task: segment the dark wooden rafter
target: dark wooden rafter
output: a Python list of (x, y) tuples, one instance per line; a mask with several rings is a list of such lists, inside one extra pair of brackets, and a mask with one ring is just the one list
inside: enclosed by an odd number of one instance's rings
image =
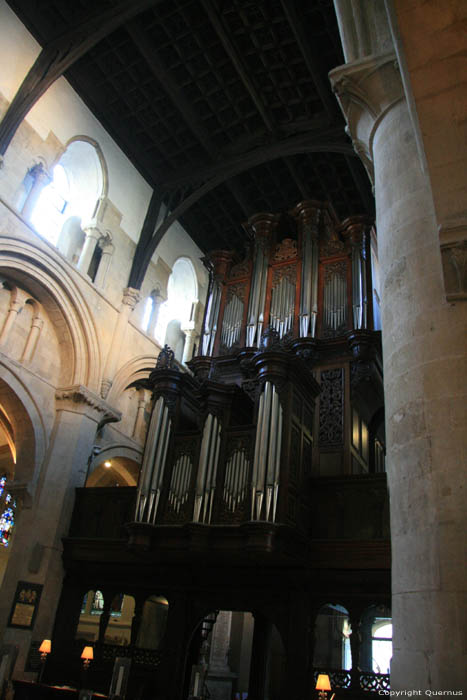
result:
[(304, 184), (302, 179), (291, 157), (285, 157), (284, 160), (290, 173), (291, 173), (293, 179), (303, 198), (306, 199), (309, 197), (308, 191)]
[(298, 14), (295, 0), (281, 0), (281, 4), (285, 15), (294, 35), (306, 65), (322, 103), (328, 115), (333, 121), (337, 121), (339, 114), (339, 110), (336, 101), (331, 92), (328, 82), (324, 79), (317, 60), (313, 54), (310, 41), (306, 35)]
[(276, 128), (253, 82), (250, 78), (246, 69), (224, 26), (221, 18), (212, 0), (202, 0), (203, 6), (215, 31), (225, 50), (235, 68), (237, 73), (250, 96), (263, 121), (270, 132), (275, 132)]
[[(329, 117), (333, 121), (337, 121), (339, 110), (336, 101), (329, 89), (329, 85), (327, 81), (324, 77), (312, 49), (312, 43), (307, 39), (297, 11), (297, 5), (295, 0), (281, 0), (281, 4), (285, 15), (290, 26), (293, 32), (309, 72), (312, 78), (323, 105)], [(374, 203), (369, 195), (367, 183), (365, 183), (353, 159), (346, 156), (346, 161), (352, 177), (359, 192), (363, 202), (369, 212), (373, 211)]]
[(221, 163), (204, 165), (197, 170), (188, 169), (162, 181), (158, 184), (166, 191), (179, 188), (191, 184), (199, 184), (222, 173), (231, 171), (237, 174), (262, 163), (300, 153), (300, 146), (303, 145), (303, 152), (331, 152), (345, 154), (356, 158), (356, 153), (347, 139), (341, 126), (332, 128), (327, 127), (317, 128), (303, 133), (293, 134), (284, 138), (274, 138), (268, 143), (263, 144), (244, 152), (226, 159)]
[(174, 222), (182, 216), (188, 209), (205, 195), (221, 184), (241, 173), (254, 167), (273, 160), (303, 153), (322, 152), (335, 152), (355, 156), (352, 146), (344, 140), (341, 129), (321, 132), (290, 137), (264, 147), (260, 147), (242, 157), (235, 158), (219, 166), (213, 166), (195, 174), (194, 182), (203, 182), (174, 208), (160, 224), (149, 241), (144, 245), (139, 245), (137, 250), (138, 256), (134, 260), (130, 274), (129, 287), (140, 288), (152, 256), (163, 236)]
[[(214, 162), (218, 159), (219, 153), (204, 126), (198, 118), (190, 103), (185, 98), (172, 79), (160, 60), (156, 50), (147, 37), (144, 27), (139, 20), (135, 18), (126, 28), (137, 48), (143, 57), (160, 85), (166, 93), (188, 127)], [(246, 203), (246, 198), (237, 182), (233, 187), (230, 183), (226, 183), (243, 212), (247, 217), (249, 209)]]
[(37, 101), (56, 80), (79, 59), (100, 41), (124, 23), (139, 13), (157, 4), (161, 0), (133, 0), (130, 4), (127, 0), (123, 0), (112, 8), (96, 14), (77, 25), (71, 30), (54, 39), (44, 47), (19, 88), (0, 124), (0, 155), (4, 155), (16, 131), (27, 114)]
[[(231, 40), (220, 15), (215, 6), (212, 0), (202, 0), (203, 5), (214, 28), (225, 50), (232, 62), (242, 82), (260, 115), (268, 131), (273, 134), (278, 132), (277, 125), (268, 112), (257, 89), (249, 76), (247, 71), (239, 54)], [(289, 158), (284, 158), (286, 165), (299, 191), (303, 197), (307, 197), (306, 188), (294, 166)]]

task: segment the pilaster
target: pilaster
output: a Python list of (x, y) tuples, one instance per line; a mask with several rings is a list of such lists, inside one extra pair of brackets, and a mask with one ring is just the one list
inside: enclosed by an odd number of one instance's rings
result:
[(73, 506), (75, 488), (85, 486), (89, 459), (95, 439), (96, 431), (100, 423), (119, 419), (120, 415), (98, 396), (83, 386), (77, 385), (56, 390), (56, 416), (47, 453), (39, 478), (38, 486), (30, 507), (23, 507), (18, 516), (14, 540), (2, 588), (2, 596), (0, 602), (0, 625), (6, 625), (17, 582), (23, 580), (44, 585), (33, 630), (25, 630), (6, 627), (4, 638), (5, 642), (17, 645), (19, 650), (14, 677), (33, 678), (24, 672), (24, 666), (31, 639), (50, 638), (51, 630), (63, 580), (62, 539), (67, 534)]
[(374, 184), (382, 297), (382, 332), (386, 410), (387, 467), (391, 509), (393, 650), (391, 689), (445, 690), (466, 687), (467, 659), (458, 618), (466, 603), (466, 571), (458, 556), (464, 547), (465, 511), (459, 467), (465, 459), (466, 433), (461, 427), (465, 422), (465, 311), (462, 304), (445, 303), (464, 296), (465, 252), (462, 230), (440, 233), (454, 236), (441, 245), (428, 174), (424, 170), (394, 53), (367, 56), (333, 70), (329, 76), (347, 123), (348, 132)]

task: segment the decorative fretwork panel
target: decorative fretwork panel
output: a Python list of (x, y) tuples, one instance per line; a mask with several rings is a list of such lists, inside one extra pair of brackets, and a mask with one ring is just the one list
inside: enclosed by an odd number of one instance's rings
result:
[(363, 690), (374, 691), (372, 692), (386, 691), (390, 690), (390, 674), (360, 673), (360, 685)]
[(315, 683), (320, 673), (324, 673), (328, 675), (330, 680), (331, 687), (334, 691), (334, 689), (350, 689), (351, 685), (351, 672), (346, 670), (324, 669), (314, 670)]
[(343, 368), (335, 368), (337, 369), (326, 370), (321, 373), (321, 392), (319, 402), (320, 409), (319, 414), (319, 447), (336, 446), (342, 445), (344, 440), (344, 372)]
[(102, 662), (113, 663), (117, 657), (131, 658), (134, 664), (150, 667), (156, 667), (160, 665), (164, 657), (164, 652), (159, 650), (137, 648), (130, 646), (112, 645), (104, 644), (102, 648)]

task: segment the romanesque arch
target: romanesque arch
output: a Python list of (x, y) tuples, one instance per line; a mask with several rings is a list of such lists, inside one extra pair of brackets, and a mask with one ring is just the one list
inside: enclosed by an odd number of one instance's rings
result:
[(82, 384), (97, 392), (99, 384), (101, 361), (97, 336), (91, 314), (81, 293), (58, 256), (54, 256), (50, 251), (43, 251), (40, 246), (5, 235), (0, 235), (0, 268), (6, 276), (19, 284), (24, 284), (44, 306), (49, 305), (50, 311), (55, 318), (57, 327), (62, 335), (61, 340), (62, 354), (68, 365), (68, 369), (63, 379), (70, 385)]

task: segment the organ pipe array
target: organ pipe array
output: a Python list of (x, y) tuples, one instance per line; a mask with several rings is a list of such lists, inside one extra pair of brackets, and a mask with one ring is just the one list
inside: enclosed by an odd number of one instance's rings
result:
[[(149, 380), (155, 399), (147, 437), (137, 495), (136, 522), (148, 524), (181, 524), (187, 521), (204, 525), (240, 524), (244, 521), (297, 524), (306, 531), (309, 508), (306, 486), (318, 450), (343, 445), (343, 384), (319, 369), (320, 384), (313, 375), (309, 359), (316, 363), (331, 348), (333, 364), (338, 352), (359, 352), (367, 341), (372, 324), (370, 250), (371, 223), (360, 217), (339, 223), (329, 208), (316, 202), (303, 202), (286, 216), (259, 214), (249, 220), (250, 251), (242, 260), (232, 251), (213, 251), (204, 259), (211, 276), (199, 352), (189, 363), (191, 373), (178, 372), (174, 364), (174, 352), (165, 347)], [(318, 441), (313, 438), (314, 402), (321, 390)]]
[(232, 251), (215, 251), (205, 258), (212, 276), (199, 355), (208, 356), (224, 355), (236, 349), (259, 347), (262, 335), (268, 326), (274, 328), (280, 338), (330, 338), (354, 329), (372, 329), (372, 288), (369, 251), (371, 223), (363, 217), (355, 217), (340, 224), (327, 206), (313, 201), (301, 203), (287, 215), (260, 214), (251, 218), (246, 226), (253, 240), (250, 253), (238, 263)]
[(276, 388), (271, 382), (266, 381), (260, 397), (253, 466), (252, 485), (251, 519), (256, 520), (262, 519), (275, 521), (279, 487), (283, 413)]
[(168, 499), (171, 508), (178, 513), (188, 500), (192, 469), (192, 458), (186, 454), (181, 454), (178, 458), (173, 466)]
[(136, 520), (140, 522), (154, 523), (156, 519), (164, 476), (165, 464), (171, 429), (171, 419), (164, 397), (160, 396), (155, 403), (150, 423), (148, 430), (137, 497), (137, 503)]
[(223, 493), (223, 500), (228, 509), (233, 512), (244, 502), (247, 495), (248, 481), (248, 476), (250, 464), (244, 449), (238, 449), (233, 452), (226, 465)]
[(230, 349), (239, 342), (243, 316), (243, 311), (244, 307), (243, 303), (236, 294), (233, 294), (225, 309), (221, 337), (221, 343), (225, 349)]
[(199, 461), (195, 496), (193, 520), (196, 522), (201, 522), (209, 524), (211, 520), (218, 465), (219, 453), (221, 438), (221, 426), (218, 418), (209, 412), (205, 421), (204, 426)]

